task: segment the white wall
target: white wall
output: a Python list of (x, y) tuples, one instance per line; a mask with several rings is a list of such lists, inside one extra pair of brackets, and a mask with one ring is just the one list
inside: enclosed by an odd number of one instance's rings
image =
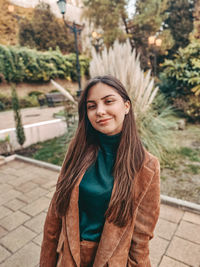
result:
[[(26, 125), (24, 126), (24, 130), (26, 138), (26, 140), (23, 146), (23, 147), (27, 147), (33, 144), (57, 137), (62, 135), (66, 132), (67, 128), (66, 126), (66, 122), (60, 119), (56, 119), (54, 120), (37, 123)], [(14, 151), (20, 148), (20, 145), (18, 144), (16, 135), (15, 128), (8, 128), (10, 129), (0, 130), (0, 139), (5, 139), (5, 137), (9, 135), (10, 139), (10, 142)]]

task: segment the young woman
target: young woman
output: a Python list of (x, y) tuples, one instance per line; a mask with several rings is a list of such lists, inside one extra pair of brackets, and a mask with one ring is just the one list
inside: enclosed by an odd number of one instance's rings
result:
[(51, 202), (46, 218), (41, 252), (40, 267), (129, 267), (133, 266), (144, 267), (150, 267), (149, 252), (149, 241), (153, 236), (153, 232), (158, 218), (160, 201), (159, 182), (159, 163), (157, 159), (145, 150), (138, 136), (130, 98), (121, 82), (112, 76), (101, 76), (91, 79), (82, 93), (79, 104), (79, 124), (74, 138), (71, 143), (65, 158), (58, 181), (56, 191)]

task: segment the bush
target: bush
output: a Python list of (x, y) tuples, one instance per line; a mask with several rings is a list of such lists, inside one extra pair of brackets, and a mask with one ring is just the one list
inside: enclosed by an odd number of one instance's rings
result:
[[(31, 107), (39, 106), (37, 99), (37, 97), (33, 95), (34, 96), (29, 96), (21, 98), (19, 98), (20, 107), (22, 108)], [(6, 96), (2, 94), (0, 94), (0, 111), (5, 110), (13, 109), (12, 108), (12, 98), (8, 96)], [(1, 104), (2, 102), (2, 106)]]
[[(64, 78), (70, 80), (77, 81), (76, 68), (76, 58), (75, 54), (63, 55), (59, 49), (52, 51), (40, 52), (36, 50), (25, 48), (27, 47), (22, 47), (6, 46), (0, 45), (0, 74), (4, 77), (6, 81), (11, 82), (46, 82), (53, 78)], [(80, 59), (81, 75), (88, 74), (89, 63), (89, 59), (82, 55), (78, 58)]]
[(26, 140), (23, 126), (21, 120), (20, 108), (20, 104), (18, 98), (15, 87), (16, 86), (12, 85), (12, 107), (14, 112), (14, 116), (16, 128), (16, 132), (18, 143), (22, 146)]
[(186, 117), (194, 121), (200, 121), (199, 111), (200, 95), (200, 75), (199, 77), (200, 69), (200, 43), (195, 41), (183, 49), (179, 49), (175, 59), (173, 60), (166, 60), (163, 65), (164, 70), (160, 77), (160, 88), (163, 93), (168, 96), (177, 108), (183, 111)]

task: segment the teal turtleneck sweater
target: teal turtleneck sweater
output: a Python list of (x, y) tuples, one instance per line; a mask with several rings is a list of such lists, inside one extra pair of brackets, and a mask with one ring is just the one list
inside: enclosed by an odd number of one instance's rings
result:
[(104, 215), (108, 207), (113, 187), (113, 183), (114, 181), (112, 173), (118, 147), (120, 139), (120, 134), (112, 136), (108, 136), (104, 134), (98, 132), (97, 137), (99, 141), (100, 147), (97, 158), (94, 164), (90, 166), (84, 175), (79, 187), (79, 215), (80, 235), (80, 239), (81, 239), (99, 242), (100, 238), (103, 228), (105, 220), (105, 216)]

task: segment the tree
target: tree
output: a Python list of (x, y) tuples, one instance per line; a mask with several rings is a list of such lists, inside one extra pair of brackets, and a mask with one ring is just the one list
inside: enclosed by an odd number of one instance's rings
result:
[(161, 91), (167, 95), (172, 101), (177, 108), (183, 111), (186, 116), (192, 120), (200, 122), (200, 79), (199, 75), (200, 71), (200, 44), (198, 41), (194, 41), (184, 48), (179, 48), (178, 52), (173, 59), (169, 59), (164, 61), (163, 67), (164, 71), (160, 75), (160, 81), (161, 79), (160, 87)]
[(25, 19), (20, 22), (19, 37), (19, 41), (20, 45), (38, 49), (39, 50), (47, 50), (50, 48), (54, 49), (58, 46), (62, 52), (74, 52), (74, 41), (73, 36), (63, 23), (59, 22), (52, 13), (48, 4), (44, 3), (41, 3), (36, 6), (32, 19)]
[(179, 48), (183, 48), (186, 47), (189, 43), (189, 34), (192, 32), (193, 28), (193, 23), (194, 1), (196, 0), (168, 0), (168, 6), (166, 10), (165, 9), (165, 14), (167, 14), (167, 18), (164, 20), (163, 27), (165, 29), (169, 29), (174, 40), (174, 44), (172, 48), (168, 50), (168, 57), (173, 59), (173, 55), (176, 53)]
[[(136, 9), (132, 19), (128, 23), (128, 31), (130, 35), (132, 46), (137, 49), (141, 56), (141, 64), (142, 68), (146, 70), (151, 66), (153, 67), (154, 62), (155, 52), (157, 54), (158, 62), (159, 64), (162, 60), (162, 58), (165, 54), (165, 51), (172, 46), (172, 39), (169, 31), (162, 32), (162, 23), (166, 16), (164, 12), (166, 9), (168, 0), (136, 0)], [(158, 38), (162, 39), (162, 46), (158, 48), (154, 46), (149, 46), (148, 39), (151, 36), (155, 36)]]
[(102, 35), (104, 40), (104, 44), (108, 47), (112, 45), (116, 39), (123, 41), (127, 38), (127, 36), (124, 30), (124, 21), (127, 17), (126, 6), (126, 0), (112, 0), (114, 1), (106, 0), (84, 0), (83, 2), (85, 6), (84, 16), (86, 17), (96, 30), (97, 29), (99, 28), (104, 31)]
[(12, 105), (14, 112), (14, 116), (16, 128), (16, 132), (18, 143), (22, 146), (24, 143), (26, 138), (25, 137), (23, 126), (21, 120), (20, 107), (18, 98), (15, 87), (16, 86), (12, 85)]
[(196, 0), (194, 15), (194, 36), (195, 38), (200, 40), (200, 0)]

